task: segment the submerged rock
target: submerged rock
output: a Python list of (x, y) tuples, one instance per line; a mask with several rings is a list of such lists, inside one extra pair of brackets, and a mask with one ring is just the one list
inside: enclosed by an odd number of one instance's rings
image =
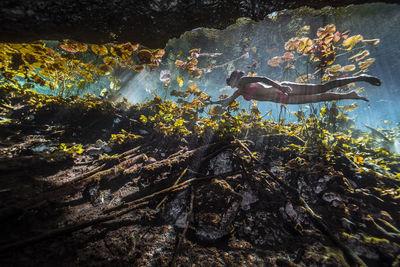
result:
[(242, 196), (234, 191), (226, 181), (215, 179), (212, 183), (198, 187), (195, 192), (193, 222), (191, 225), (192, 229), (197, 237), (202, 241), (213, 242), (229, 234), (233, 226), (233, 223), (236, 217), (242, 201)]

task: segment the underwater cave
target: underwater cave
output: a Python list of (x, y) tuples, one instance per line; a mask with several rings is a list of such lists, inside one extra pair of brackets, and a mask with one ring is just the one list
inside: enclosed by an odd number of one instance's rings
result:
[(400, 85), (400, 5), (395, 1), (180, 1), (69, 1), (21, 1), (5, 0), (0, 3), (0, 266), (380, 266), (400, 266)]

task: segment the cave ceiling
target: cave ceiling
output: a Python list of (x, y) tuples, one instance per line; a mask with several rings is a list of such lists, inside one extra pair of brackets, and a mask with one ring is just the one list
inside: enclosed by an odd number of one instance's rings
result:
[[(311, 1), (293, 0), (286, 1), (238, 0), (178, 0), (168, 1), (156, 0), (152, 1), (142, 0), (73, 0), (66, 1), (58, 0), (27, 0), (23, 1), (13, 0), (1, 0), (0, 5), (0, 42), (25, 42), (37, 40), (54, 40), (71, 39), (89, 43), (124, 42), (128, 41), (138, 42), (151, 48), (163, 47), (170, 38), (178, 37), (186, 31), (200, 27), (205, 27), (222, 29), (234, 23), (238, 17), (249, 17), (256, 21), (264, 18), (271, 12), (297, 8), (303, 6), (307, 6), (318, 9), (328, 6), (344, 6), (352, 4), (361, 4), (375, 1), (337, 0), (325, 1), (315, 0)], [(397, 3), (397, 0), (388, 0), (379, 2)]]

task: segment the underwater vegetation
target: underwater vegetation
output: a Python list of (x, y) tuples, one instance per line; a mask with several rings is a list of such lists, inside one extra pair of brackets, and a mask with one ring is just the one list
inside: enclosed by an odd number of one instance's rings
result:
[[(399, 156), (382, 147), (383, 138), (374, 132), (363, 132), (353, 127), (351, 120), (343, 109), (335, 106), (306, 114), (298, 114), (299, 122), (287, 123), (263, 118), (254, 103), (249, 113), (235, 102), (225, 110), (210, 109), (209, 115), (204, 114), (201, 99), (208, 98), (193, 87), (184, 90), (194, 101), (186, 101), (183, 95), (177, 103), (157, 97), (145, 103), (132, 105), (126, 102), (114, 103), (95, 96), (62, 98), (57, 96), (39, 94), (31, 90), (1, 87), (2, 103), (1, 144), (1, 208), (3, 240), (0, 250), (10, 256), (2, 257), (3, 264), (33, 262), (47, 264), (55, 258), (68, 256), (66, 263), (83, 264), (97, 262), (101, 265), (133, 263), (137, 265), (166, 266), (171, 263), (184, 266), (193, 261), (203, 265), (239, 265), (269, 263), (273, 265), (352, 265), (391, 266), (399, 251), (399, 219), (397, 209), (400, 197)], [(50, 247), (66, 247), (70, 247), (60, 251), (58, 257), (49, 251)], [(398, 128), (384, 134), (388, 139)], [(26, 257), (18, 259), (19, 253), (24, 253)]]
[(18, 88), (30, 89), (43, 87), (48, 88), (55, 94), (61, 96), (67, 96), (78, 95), (82, 92), (95, 93), (94, 87), (101, 76), (109, 76), (108, 89), (102, 89), (102, 94), (106, 94), (107, 91), (116, 91), (120, 89), (121, 85), (119, 80), (109, 75), (116, 69), (131, 69), (136, 72), (141, 72), (147, 67), (152, 68), (159, 66), (161, 59), (165, 52), (163, 49), (139, 49), (139, 44), (132, 44), (129, 42), (122, 44), (108, 44), (100, 45), (94, 44), (90, 45), (71, 40), (66, 40), (60, 43), (54, 42), (42, 42), (17, 44), (13, 43), (4, 43), (0, 44), (0, 49), (1, 53), (0, 58), (1, 63), (0, 66), (2, 83), (10, 84)]
[[(41, 42), (26, 44), (1, 44), (0, 120), (0, 225), (2, 240), (0, 244), (1, 262), (5, 265), (82, 265), (189, 266), (193, 263), (203, 266), (395, 266), (400, 263), (400, 219), (398, 209), (400, 202), (400, 158), (397, 150), (400, 124), (384, 130), (365, 125), (366, 131), (358, 129), (350, 114), (358, 104), (342, 105), (338, 102), (327, 103), (321, 106), (307, 105), (292, 113), (293, 121), (285, 120), (286, 106), (281, 104), (279, 117), (274, 120), (270, 112), (262, 115), (256, 102), (251, 102), (250, 108), (243, 108), (238, 101), (226, 107), (208, 105), (211, 96), (197, 86), (199, 79), (220, 68), (226, 68), (247, 55), (218, 64), (201, 66), (200, 57), (217, 58), (218, 53), (202, 53), (201, 48), (191, 48), (184, 57), (174, 58), (174, 66), (181, 71), (182, 76), (175, 77), (168, 70), (159, 70), (165, 51), (161, 49), (150, 49), (129, 43), (97, 45), (67, 40), (61, 43)], [(309, 27), (303, 26), (283, 45), (286, 51), (283, 55), (266, 59), (269, 65), (296, 73), (298, 82), (323, 81), (364, 73), (375, 60), (367, 48), (379, 44), (379, 39), (365, 39), (360, 35), (337, 30), (335, 25), (330, 24), (318, 29), (314, 39), (309, 38)], [(142, 103), (133, 104), (118, 94), (123, 85), (117, 74), (128, 69), (136, 73), (160, 71), (163, 96), (156, 95)], [(255, 74), (256, 62), (247, 68), (250, 76)], [(44, 88), (50, 90), (51, 94), (37, 93)], [(344, 92), (350, 87), (337, 89)]]

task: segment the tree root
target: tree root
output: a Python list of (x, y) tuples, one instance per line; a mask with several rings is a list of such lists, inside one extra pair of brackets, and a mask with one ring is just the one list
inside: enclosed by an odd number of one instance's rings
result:
[(51, 230), (41, 235), (20, 241), (6, 245), (0, 246), (0, 253), (12, 249), (20, 248), (32, 244), (57, 236), (72, 232), (100, 223), (114, 219), (123, 215), (133, 210), (149, 203), (147, 200), (164, 193), (172, 192), (183, 189), (192, 184), (196, 182), (205, 181), (215, 178), (220, 177), (226, 177), (234, 175), (241, 173), (241, 171), (231, 171), (233, 172), (224, 173), (216, 175), (211, 175), (202, 177), (192, 178), (180, 183), (177, 183), (172, 186), (151, 194), (136, 200), (126, 203), (120, 205), (111, 209), (104, 211), (104, 213), (109, 213), (111, 214), (91, 220), (85, 221), (59, 229)]

